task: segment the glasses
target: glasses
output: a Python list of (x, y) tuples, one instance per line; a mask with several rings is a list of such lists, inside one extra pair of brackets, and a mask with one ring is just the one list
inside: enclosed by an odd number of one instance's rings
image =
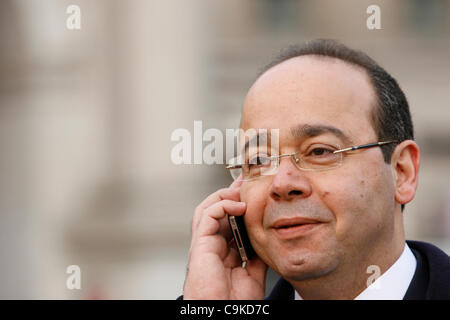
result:
[(341, 149), (322, 144), (314, 144), (306, 149), (304, 152), (300, 151), (288, 154), (283, 154), (276, 156), (270, 156), (259, 152), (250, 158), (242, 164), (239, 164), (240, 156), (230, 160), (229, 164), (226, 168), (231, 174), (235, 181), (242, 174), (242, 181), (251, 181), (262, 177), (276, 174), (278, 168), (280, 163), (280, 159), (284, 157), (290, 157), (298, 169), (305, 171), (320, 171), (329, 170), (340, 166), (343, 161), (343, 153), (350, 151), (381, 146), (400, 142), (396, 140), (391, 141), (377, 142)]

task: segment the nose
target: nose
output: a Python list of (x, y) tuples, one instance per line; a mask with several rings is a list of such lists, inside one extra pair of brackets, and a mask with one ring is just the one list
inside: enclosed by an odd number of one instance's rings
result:
[(273, 178), (270, 191), (271, 198), (277, 201), (284, 200), (289, 201), (310, 196), (312, 189), (309, 179), (306, 176), (294, 163), (292, 157), (280, 158), (280, 163), (277, 171)]

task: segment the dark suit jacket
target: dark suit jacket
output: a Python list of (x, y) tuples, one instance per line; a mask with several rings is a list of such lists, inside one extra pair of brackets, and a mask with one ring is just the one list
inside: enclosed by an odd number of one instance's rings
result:
[[(415, 241), (406, 241), (411, 250), (415, 256), (417, 263), (416, 269), (412, 280), (404, 297), (404, 300), (417, 300), (440, 299), (450, 299), (450, 257), (445, 253), (434, 245), (423, 242)], [(285, 280), (280, 278), (274, 288), (266, 299), (273, 300), (285, 300), (294, 299), (294, 288)]]

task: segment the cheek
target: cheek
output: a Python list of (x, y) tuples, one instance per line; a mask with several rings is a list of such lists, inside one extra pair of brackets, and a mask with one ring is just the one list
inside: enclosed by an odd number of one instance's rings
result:
[(264, 186), (260, 184), (254, 184), (241, 187), (241, 200), (247, 204), (247, 210), (245, 214), (245, 220), (252, 223), (262, 219), (267, 197), (266, 193), (269, 188)]
[(319, 192), (322, 201), (332, 207), (337, 207), (337, 208), (349, 206), (352, 207), (356, 206), (357, 207), (366, 207), (360, 205), (369, 197), (370, 193), (370, 186), (367, 185), (366, 180), (368, 178), (362, 177), (355, 179), (353, 175), (345, 178), (341, 176), (336, 182), (330, 183), (323, 183), (324, 186)]
[(251, 236), (251, 238), (259, 241), (263, 240), (259, 238), (264, 234), (263, 225), (264, 211), (267, 203), (269, 186), (262, 183), (256, 184), (249, 184), (241, 186), (241, 200), (247, 204), (247, 209), (244, 218), (248, 231)]
[(340, 218), (341, 212), (345, 212), (347, 208), (359, 206), (366, 196), (367, 190), (366, 191), (365, 177), (355, 181), (354, 175), (335, 175), (323, 179), (317, 180), (316, 187), (317, 194), (319, 197), (322, 203), (324, 203), (329, 210), (334, 213), (336, 219)]
[(361, 169), (356, 171), (353, 167), (351, 172), (342, 172), (334, 179), (323, 181), (318, 187), (318, 193), (322, 201), (334, 215), (336, 225), (335, 230), (337, 238), (341, 240), (346, 239), (352, 239), (364, 237), (370, 233), (382, 224), (383, 216), (386, 212), (384, 205), (390, 188), (387, 184), (386, 177), (383, 172), (375, 167), (373, 170)]

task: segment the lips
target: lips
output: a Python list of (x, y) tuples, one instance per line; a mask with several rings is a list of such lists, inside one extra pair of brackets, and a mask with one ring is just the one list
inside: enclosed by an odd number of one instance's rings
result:
[(276, 229), (282, 228), (286, 228), (298, 226), (308, 224), (312, 224), (321, 223), (317, 220), (301, 217), (297, 217), (295, 218), (279, 219), (271, 226)]
[(321, 222), (317, 220), (301, 217), (296, 217), (294, 218), (280, 219), (275, 222), (272, 227), (279, 236), (283, 238), (288, 238), (297, 237), (302, 235), (320, 225), (321, 225)]

